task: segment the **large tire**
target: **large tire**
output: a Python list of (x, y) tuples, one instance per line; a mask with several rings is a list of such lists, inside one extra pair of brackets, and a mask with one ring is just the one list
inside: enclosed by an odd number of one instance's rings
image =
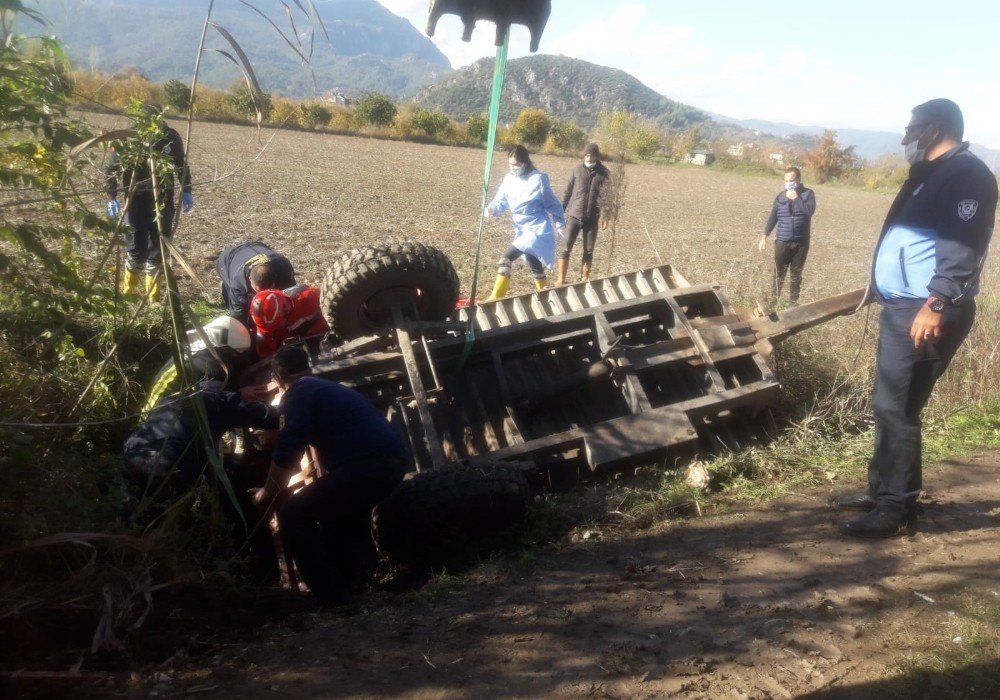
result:
[(373, 534), (380, 553), (401, 563), (417, 566), (436, 565), (462, 561), (500, 547), (504, 544), (504, 535), (523, 517), (532, 498), (525, 472), (534, 466), (526, 463), (509, 464), (497, 463), (480, 468), (450, 467), (410, 475), (387, 499), (378, 505), (373, 514)]
[(379, 333), (392, 325), (391, 305), (398, 303), (403, 312), (407, 314), (414, 305), (421, 320), (443, 320), (453, 312), (459, 293), (459, 280), (453, 265), (444, 253), (435, 248), (408, 241), (354, 249), (345, 254), (327, 271), (322, 288), (322, 304), (333, 333), (343, 340)]

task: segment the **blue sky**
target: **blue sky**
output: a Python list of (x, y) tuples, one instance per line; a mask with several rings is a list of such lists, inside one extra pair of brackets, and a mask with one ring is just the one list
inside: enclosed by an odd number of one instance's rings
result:
[[(948, 97), (959, 103), (966, 117), (966, 139), (1000, 149), (1000, 0), (903, 1), (761, 2), (730, 0), (659, 0), (653, 1), (553, 0), (553, 10), (538, 52), (566, 55), (625, 70), (670, 98), (725, 115), (833, 127), (902, 131), (912, 106), (935, 97)], [(434, 41), (457, 68), (494, 53), (492, 24), (480, 23), (470, 43), (460, 41), (461, 21), (448, 14), (440, 20)], [(378, 0), (391, 11), (410, 20), (421, 32), (426, 26), (428, 0)], [(528, 30), (514, 25), (509, 57), (528, 55)]]

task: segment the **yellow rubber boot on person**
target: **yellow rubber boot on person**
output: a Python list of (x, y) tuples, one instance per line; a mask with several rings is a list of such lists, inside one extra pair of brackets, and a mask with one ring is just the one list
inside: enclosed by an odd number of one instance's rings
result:
[(145, 289), (148, 300), (150, 304), (157, 303), (160, 301), (160, 297), (162, 285), (162, 275), (158, 273), (151, 275), (147, 273), (145, 280)]
[(125, 269), (123, 277), (121, 290), (123, 295), (138, 295), (140, 291), (140, 274), (138, 271)]
[(510, 284), (510, 277), (500, 274), (497, 277), (493, 291), (486, 301), (494, 301), (504, 297), (508, 292)]
[(535, 279), (534, 282), (536, 291), (543, 291), (546, 287), (546, 281), (543, 277), (543, 279)]
[(563, 286), (565, 282), (569, 260), (560, 258), (557, 261), (557, 266), (556, 270), (557, 274), (556, 281), (556, 286)]
[(592, 263), (588, 262), (583, 262), (581, 269), (581, 281), (589, 281), (590, 277)]

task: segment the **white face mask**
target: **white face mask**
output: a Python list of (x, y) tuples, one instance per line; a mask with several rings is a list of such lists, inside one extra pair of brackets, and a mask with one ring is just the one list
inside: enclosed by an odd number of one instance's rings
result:
[(585, 167), (589, 168), (593, 168), (596, 166), (597, 162), (598, 161), (594, 160), (584, 159), (583, 163), (584, 163)]
[(926, 152), (927, 148), (920, 148), (918, 144), (919, 139), (906, 143), (905, 147), (904, 156), (907, 162), (912, 165), (915, 165), (925, 160)]
[(794, 181), (786, 181), (784, 184), (785, 190), (788, 191), (794, 190), (797, 188), (798, 182)]
[(524, 172), (525, 167), (522, 165), (509, 165), (510, 173), (520, 177)]

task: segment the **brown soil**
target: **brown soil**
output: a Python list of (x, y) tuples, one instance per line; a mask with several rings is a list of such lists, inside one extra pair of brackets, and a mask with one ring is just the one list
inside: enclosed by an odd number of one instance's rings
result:
[[(1000, 522), (1000, 452), (928, 467), (925, 512), (913, 535), (893, 540), (861, 541), (838, 536), (836, 525), (851, 513), (830, 509), (828, 490), (813, 490), (751, 509), (669, 523), (649, 531), (622, 535), (582, 530), (533, 562), (531, 573), (485, 566), (461, 578), (440, 578), (415, 594), (370, 593), (351, 611), (295, 613), (263, 624), (248, 637), (245, 627), (225, 643), (205, 644), (111, 683), (76, 682), (74, 692), (116, 689), (129, 697), (302, 698), (341, 697), (534, 697), (541, 696), (718, 698), (995, 697), (996, 688), (954, 687), (932, 674), (919, 680), (890, 670), (908, 656), (952, 639), (958, 601), (978, 598), (997, 605), (997, 527)], [(209, 632), (192, 627), (192, 640)], [(262, 609), (245, 611), (249, 617), (267, 612)]]

